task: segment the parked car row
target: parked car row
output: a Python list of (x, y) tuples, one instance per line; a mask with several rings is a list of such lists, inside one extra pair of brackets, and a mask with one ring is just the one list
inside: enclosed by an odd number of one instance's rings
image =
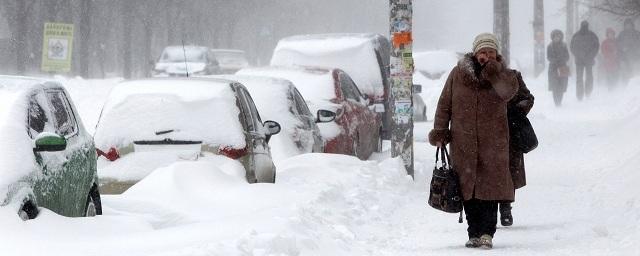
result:
[[(0, 180), (1, 205), (14, 207), (21, 218), (28, 219), (38, 216), (38, 207), (44, 207), (64, 216), (93, 216), (101, 213), (100, 193), (107, 194), (121, 193), (157, 169), (178, 160), (194, 160), (211, 155), (219, 155), (238, 160), (245, 167), (247, 183), (275, 183), (277, 174), (274, 160), (304, 153), (331, 153), (352, 155), (365, 160), (374, 152), (382, 150), (382, 136), (385, 131), (384, 118), (388, 68), (388, 41), (379, 35), (322, 35), (284, 38), (276, 49), (270, 67), (248, 68), (241, 51), (229, 50), (215, 50), (198, 46), (170, 46), (163, 51), (154, 69), (155, 78), (121, 82), (113, 88), (105, 101), (93, 137), (85, 131), (76, 110), (63, 87), (55, 82), (22, 77), (0, 77), (1, 116), (10, 121), (3, 122), (2, 133), (13, 145), (6, 147), (23, 153), (4, 154), (10, 178)], [(236, 71), (235, 75), (215, 75), (220, 73)], [(273, 153), (269, 142), (279, 148)], [(21, 160), (15, 156), (29, 156)], [(283, 134), (271, 139), (282, 130)]]

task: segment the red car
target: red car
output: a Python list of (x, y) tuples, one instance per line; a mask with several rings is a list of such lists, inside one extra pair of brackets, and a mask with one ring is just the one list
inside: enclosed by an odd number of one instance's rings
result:
[(308, 105), (312, 112), (316, 112), (321, 109), (333, 111), (336, 115), (335, 121), (327, 123), (318, 123), (325, 145), (325, 153), (334, 153), (352, 155), (365, 160), (375, 151), (381, 151), (382, 143), (381, 133), (382, 129), (381, 117), (375, 111), (375, 105), (363, 96), (356, 85), (347, 73), (339, 69), (330, 69), (307, 67), (265, 67), (263, 68), (250, 68), (241, 70), (236, 74), (245, 75), (270, 76), (290, 80), (306, 100)]

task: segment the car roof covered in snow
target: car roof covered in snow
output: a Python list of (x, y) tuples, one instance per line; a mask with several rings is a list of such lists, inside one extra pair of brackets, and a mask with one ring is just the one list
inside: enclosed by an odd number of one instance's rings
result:
[(383, 84), (383, 79), (376, 54), (376, 47), (379, 47), (378, 38), (383, 37), (376, 34), (319, 34), (315, 35), (300, 35), (288, 37), (280, 40), (275, 49), (270, 64), (276, 66), (290, 66), (294, 65), (326, 67), (327, 68), (338, 68), (346, 71), (359, 88), (361, 92), (371, 95), (383, 95), (384, 91)]
[(280, 66), (268, 66), (270, 67), (250, 68), (246, 68), (239, 71), (235, 74), (242, 75), (275, 77), (291, 81), (307, 101), (328, 101), (336, 98), (335, 89), (335, 81), (333, 75), (333, 69), (318, 68), (295, 66), (288, 67)]
[[(236, 148), (241, 148), (245, 146), (243, 128), (238, 118), (240, 111), (237, 106), (235, 94), (231, 85), (235, 82), (222, 79), (200, 78), (159, 78), (153, 79), (126, 81), (122, 82), (112, 89), (104, 106), (96, 129), (95, 138), (96, 146), (101, 149), (107, 149), (111, 147), (122, 147), (139, 140), (162, 140), (167, 138), (176, 140), (201, 141), (205, 144), (212, 146), (230, 146)], [(173, 131), (166, 134), (155, 134), (159, 131), (169, 131)]]

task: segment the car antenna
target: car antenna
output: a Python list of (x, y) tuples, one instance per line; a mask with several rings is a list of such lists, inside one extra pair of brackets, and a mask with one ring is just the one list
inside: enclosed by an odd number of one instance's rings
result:
[(187, 64), (186, 52), (184, 42), (184, 38), (182, 41), (182, 45), (184, 58), (186, 74), (187, 77), (189, 77), (188, 65)]

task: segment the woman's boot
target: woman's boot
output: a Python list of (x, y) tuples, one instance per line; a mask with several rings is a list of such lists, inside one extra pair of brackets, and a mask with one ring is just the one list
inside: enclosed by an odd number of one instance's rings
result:
[(502, 226), (511, 226), (513, 223), (513, 218), (511, 212), (512, 207), (510, 203), (500, 203), (499, 205), (500, 217), (500, 221)]

